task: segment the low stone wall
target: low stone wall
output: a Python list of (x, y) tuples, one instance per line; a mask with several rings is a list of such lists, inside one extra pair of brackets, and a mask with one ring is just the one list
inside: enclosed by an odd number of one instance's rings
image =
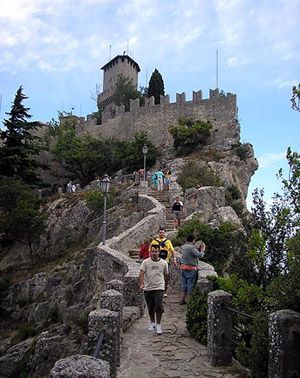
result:
[[(268, 368), (268, 378), (274, 378), (299, 377), (300, 375), (300, 313), (292, 310), (284, 309), (270, 314), (269, 319), (269, 345)], [(232, 313), (233, 309), (230, 309), (232, 301), (232, 295), (222, 290), (219, 290), (208, 293), (207, 338), (208, 354), (210, 364), (214, 366), (222, 366), (231, 365), (232, 361), (232, 326), (233, 328)]]

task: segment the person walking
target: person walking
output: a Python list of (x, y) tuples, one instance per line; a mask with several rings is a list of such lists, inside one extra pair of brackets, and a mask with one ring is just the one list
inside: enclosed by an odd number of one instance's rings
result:
[(146, 238), (144, 241), (140, 246), (139, 256), (141, 260), (144, 260), (150, 257), (150, 247), (151, 239)]
[(163, 184), (164, 174), (160, 168), (159, 170), (155, 172), (157, 179), (157, 190), (159, 191), (163, 191)]
[(186, 243), (181, 247), (181, 254), (182, 254), (180, 267), (181, 271), (181, 284), (182, 294), (180, 304), (182, 305), (186, 304), (193, 289), (197, 281), (198, 275), (198, 260), (204, 256), (206, 247), (203, 241), (200, 245), (199, 250), (195, 245), (195, 237), (193, 234), (189, 234), (186, 239)]
[(172, 216), (173, 214), (174, 226), (174, 230), (178, 229), (179, 226), (180, 228), (181, 223), (181, 219), (182, 215), (183, 205), (182, 201), (180, 201), (178, 194), (175, 198), (175, 200), (173, 203), (171, 210)]
[(167, 288), (169, 276), (168, 266), (167, 262), (159, 257), (159, 244), (151, 244), (150, 257), (143, 261), (140, 267), (139, 279), (140, 289), (144, 291), (145, 300), (147, 305), (150, 321), (148, 329), (150, 331), (156, 332), (156, 334), (160, 335), (162, 334), (161, 321), (164, 310), (163, 303), (163, 294)]
[[(159, 246), (159, 257), (167, 262), (168, 267), (172, 258), (174, 266), (176, 265), (175, 251), (171, 241), (165, 236), (165, 231), (164, 227), (160, 227), (158, 233), (158, 234), (152, 241), (150, 246), (158, 244)], [(167, 297), (167, 293), (165, 290), (164, 297)]]

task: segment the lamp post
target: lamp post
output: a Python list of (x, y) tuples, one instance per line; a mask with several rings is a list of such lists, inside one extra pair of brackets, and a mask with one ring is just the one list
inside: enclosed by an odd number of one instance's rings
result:
[(104, 195), (104, 204), (103, 223), (103, 229), (102, 240), (102, 244), (105, 245), (106, 237), (106, 228), (107, 224), (106, 219), (106, 212), (107, 194), (108, 194), (111, 182), (109, 177), (106, 173), (100, 183), (101, 189)]
[(144, 157), (144, 181), (146, 181), (146, 158), (148, 151), (148, 146), (146, 145), (144, 145), (142, 149), (142, 150)]

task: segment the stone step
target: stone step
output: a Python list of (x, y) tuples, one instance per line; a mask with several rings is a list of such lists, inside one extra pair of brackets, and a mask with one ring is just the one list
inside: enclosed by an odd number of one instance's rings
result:
[(132, 250), (128, 250), (128, 254), (130, 258), (139, 258), (139, 249), (130, 249)]

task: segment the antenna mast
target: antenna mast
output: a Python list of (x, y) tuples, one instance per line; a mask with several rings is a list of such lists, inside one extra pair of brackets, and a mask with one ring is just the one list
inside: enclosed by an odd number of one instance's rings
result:
[(216, 89), (218, 89), (218, 50), (216, 50)]
[(109, 45), (109, 62), (111, 59), (111, 51), (112, 45)]
[(127, 56), (129, 53), (129, 40), (127, 37)]

